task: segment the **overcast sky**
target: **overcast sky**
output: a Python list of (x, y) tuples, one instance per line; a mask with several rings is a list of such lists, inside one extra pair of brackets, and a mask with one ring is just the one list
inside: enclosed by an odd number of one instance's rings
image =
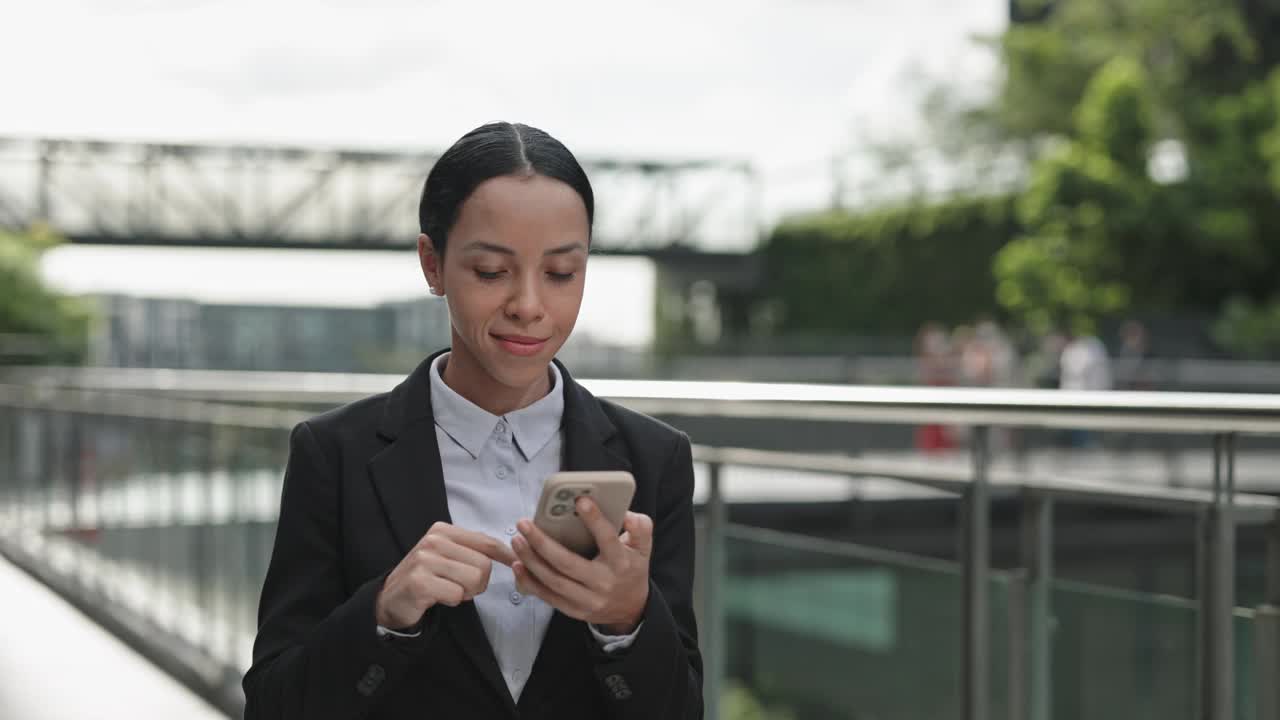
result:
[[(618, 3), (579, 0), (524, 3), (380, 0), (343, 3), (285, 0), (39, 0), (5, 9), (6, 38), (0, 45), (0, 77), (4, 91), (0, 135), (63, 136), (149, 140), (267, 142), (409, 149), (442, 148), (477, 124), (496, 119), (526, 122), (553, 132), (578, 154), (669, 157), (726, 156), (755, 162), (763, 177), (765, 217), (823, 204), (830, 190), (830, 157), (864, 138), (911, 134), (920, 87), (909, 78), (923, 75), (978, 90), (990, 84), (993, 60), (969, 41), (972, 35), (997, 32), (1005, 25), (1006, 0), (732, 0)], [(111, 260), (70, 247), (57, 262), (56, 281), (75, 287)], [(145, 278), (122, 260), (109, 274), (122, 289), (156, 294)], [(171, 256), (169, 275), (181, 271), (182, 255)], [(187, 286), (199, 297), (200, 278), (193, 276)], [(368, 301), (382, 291), (372, 282)], [(610, 275), (607, 262), (594, 269)]]

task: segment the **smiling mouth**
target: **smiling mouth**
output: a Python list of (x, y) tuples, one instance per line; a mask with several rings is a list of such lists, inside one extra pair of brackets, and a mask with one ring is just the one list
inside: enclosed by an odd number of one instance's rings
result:
[(514, 355), (521, 356), (536, 355), (551, 338), (542, 339), (524, 336), (491, 334), (492, 336), (504, 350)]
[(501, 341), (510, 342), (515, 344), (534, 345), (539, 345), (547, 342), (549, 338), (542, 339), (524, 336), (514, 335), (493, 334), (493, 337)]

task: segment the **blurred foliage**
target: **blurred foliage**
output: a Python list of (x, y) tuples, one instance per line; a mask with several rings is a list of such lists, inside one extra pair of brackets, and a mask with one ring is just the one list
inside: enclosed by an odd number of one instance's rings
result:
[(88, 307), (78, 299), (57, 294), (43, 285), (38, 270), (38, 262), (42, 253), (60, 243), (60, 239), (46, 228), (37, 227), (26, 233), (0, 232), (0, 320), (0, 362), (42, 363), (73, 363), (82, 361), (86, 355), (91, 314)]
[(1222, 346), (1243, 357), (1253, 359), (1272, 359), (1280, 356), (1280, 295), (1267, 302), (1257, 303), (1238, 298), (1229, 301), (1213, 329), (1215, 338)]
[(998, 123), (1004, 137), (1035, 139), (1048, 135), (1071, 136), (1076, 131), (1075, 110), (1098, 72), (1116, 58), (1127, 58), (1142, 66), (1157, 104), (1156, 126), (1162, 134), (1181, 132), (1186, 126), (1187, 107), (1183, 101), (1201, 101), (1204, 97), (1241, 91), (1259, 77), (1250, 66), (1271, 67), (1278, 49), (1273, 32), (1275, 12), (1259, 3), (1219, 0), (1054, 0), (1048, 12), (1035, 12), (1034, 6), (1045, 6), (1046, 0), (1016, 0), (1031, 16), (1044, 15), (1041, 22), (1012, 24), (993, 44), (1005, 70), (1003, 84), (993, 104), (983, 107), (989, 120)]
[[(910, 206), (852, 214), (835, 212), (784, 221), (766, 243), (770, 272), (769, 301), (782, 308), (780, 332), (910, 332), (927, 320), (963, 322), (995, 308), (1029, 330), (1090, 329), (1102, 322), (1132, 315), (1221, 316), (1215, 337), (1237, 352), (1275, 352), (1267, 341), (1246, 342), (1240, 333), (1261, 333), (1280, 277), (1280, 33), (1280, 3), (1214, 0), (1023, 0), (1017, 15), (1036, 21), (1011, 24), (1000, 37), (986, 39), (1004, 69), (995, 95), (973, 101), (941, 86), (926, 97), (923, 109), (934, 150), (965, 171), (970, 192), (989, 199), (918, 200)], [(1013, 161), (1016, 196), (1003, 196), (984, 169)]]
[[(1028, 231), (999, 253), (995, 263), (999, 303), (1035, 331), (1052, 325), (1089, 328), (1099, 319), (1134, 312), (1216, 311), (1233, 298), (1246, 302), (1269, 296), (1280, 273), (1280, 239), (1266, 229), (1280, 226), (1276, 164), (1280, 157), (1277, 117), (1280, 83), (1274, 69), (1280, 56), (1280, 10), (1222, 0), (1137, 0), (1120, 4), (1099, 0), (1074, 0), (1058, 3), (1045, 22), (1010, 27), (999, 43), (1007, 77), (993, 109), (985, 116), (1015, 138), (1040, 141), (1047, 149), (1036, 158), (1018, 211)], [(1158, 142), (1174, 153), (1175, 172), (1156, 183), (1148, 161)]]
[(1013, 197), (959, 198), (935, 205), (912, 205), (853, 215), (838, 211), (790, 219), (779, 224), (761, 247), (769, 274), (764, 300), (779, 307), (778, 327), (789, 333), (872, 334), (913, 333), (923, 319), (960, 323), (993, 309), (994, 285), (990, 271), (993, 256), (1019, 229)]
[(1151, 208), (1152, 182), (1147, 179), (1145, 160), (1150, 128), (1150, 112), (1143, 93), (1145, 85), (1141, 67), (1121, 57), (1099, 70), (1076, 113), (1077, 138), (1048, 153), (1035, 167), (1029, 185), (1019, 201), (1019, 212), (1027, 231), (996, 254), (997, 299), (1036, 333), (1043, 333), (1055, 326), (1069, 325), (1074, 330), (1091, 333), (1094, 318), (1119, 312), (1129, 307), (1131, 286), (1123, 281), (1125, 245), (1142, 239)]

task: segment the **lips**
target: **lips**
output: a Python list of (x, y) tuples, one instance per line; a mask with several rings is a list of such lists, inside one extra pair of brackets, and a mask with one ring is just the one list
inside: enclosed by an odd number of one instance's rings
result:
[(549, 339), (545, 339), (519, 335), (492, 334), (498, 345), (511, 354), (524, 357), (535, 355), (544, 348)]

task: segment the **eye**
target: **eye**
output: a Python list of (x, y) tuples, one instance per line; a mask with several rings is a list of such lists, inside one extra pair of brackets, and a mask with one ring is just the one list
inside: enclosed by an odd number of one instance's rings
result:
[(572, 281), (577, 273), (572, 272), (564, 273), (552, 272), (548, 272), (547, 275), (553, 282), (560, 283), (566, 283)]
[(478, 278), (485, 281), (491, 281), (499, 279), (504, 271), (498, 270), (490, 271), (476, 268), (475, 273)]

